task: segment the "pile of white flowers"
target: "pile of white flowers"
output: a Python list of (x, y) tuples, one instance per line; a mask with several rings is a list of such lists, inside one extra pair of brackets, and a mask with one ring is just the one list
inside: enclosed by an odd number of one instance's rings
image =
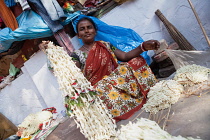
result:
[(177, 70), (175, 76), (174, 75), (174, 80), (175, 80), (184, 85), (185, 86), (192, 86), (192, 85), (200, 83), (205, 81), (208, 80), (208, 74), (210, 73), (210, 69), (205, 67), (193, 64), (194, 65), (187, 65), (182, 67)]
[(181, 94), (183, 91), (183, 86), (176, 81), (174, 80), (162, 80), (157, 83), (152, 87), (151, 87), (149, 92), (148, 93), (147, 97), (148, 99), (146, 105), (145, 103), (143, 107), (146, 111), (147, 112), (151, 112), (149, 113), (155, 114), (159, 111), (166, 108), (170, 107), (171, 104), (175, 104), (178, 100), (179, 99)]
[(49, 122), (53, 118), (53, 114), (49, 111), (40, 111), (42, 112), (38, 112), (33, 114), (28, 115), (20, 125), (18, 125), (18, 128), (21, 128), (23, 131), (21, 135), (21, 139), (22, 138), (28, 137), (33, 134), (39, 130), (39, 125), (45, 122)]
[[(85, 94), (85, 97), (81, 96), (80, 95), (81, 92), (86, 93), (91, 90), (94, 90), (89, 81), (86, 79), (81, 71), (75, 64), (72, 60), (70, 56), (64, 51), (62, 47), (56, 46), (55, 47), (51, 41), (48, 45), (47, 54), (54, 71), (54, 75), (58, 78), (57, 79), (61, 92), (62, 90), (63, 94), (64, 99), (67, 95), (70, 98), (75, 99), (75, 103), (77, 98), (81, 98), (82, 101), (84, 105), (82, 106), (78, 106), (75, 104), (70, 104), (72, 110), (71, 117), (76, 118), (75, 120), (77, 124), (80, 128), (81, 133), (83, 133), (85, 137), (91, 140), (97, 140), (110, 139), (111, 136), (115, 136), (116, 134), (116, 125), (114, 121), (105, 106), (100, 99), (96, 96), (94, 98), (88, 94)], [(75, 82), (76, 81), (77, 82), (77, 86), (72, 86)]]
[(150, 119), (141, 118), (135, 123), (130, 122), (126, 125), (122, 125), (121, 129), (117, 131), (117, 138), (114, 140), (202, 140), (200, 139), (195, 139), (191, 137), (185, 138), (181, 136), (176, 136), (178, 137), (172, 136), (167, 132), (161, 129), (158, 124), (154, 121), (148, 120)]
[(193, 85), (198, 84), (208, 80), (208, 74), (210, 73), (210, 69), (205, 67), (193, 64), (194, 65), (188, 65), (184, 66), (177, 70), (173, 80), (163, 80), (155, 84), (155, 86), (151, 87), (149, 92), (148, 93), (147, 98), (148, 98), (147, 102), (143, 107), (146, 111), (147, 112), (151, 112), (149, 113), (155, 114), (159, 111), (163, 109), (169, 108), (170, 106), (171, 105), (176, 103), (180, 97), (181, 93), (184, 91), (184, 87), (195, 86)]

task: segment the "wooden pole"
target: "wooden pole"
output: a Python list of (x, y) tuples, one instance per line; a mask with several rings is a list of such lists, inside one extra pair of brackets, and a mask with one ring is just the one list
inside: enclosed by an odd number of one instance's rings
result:
[(209, 46), (210, 48), (210, 41), (205, 31), (205, 29), (204, 29), (198, 16), (193, 5), (192, 4), (191, 0), (188, 0), (188, 1), (190, 5), (197, 20), (199, 24), (206, 39)]

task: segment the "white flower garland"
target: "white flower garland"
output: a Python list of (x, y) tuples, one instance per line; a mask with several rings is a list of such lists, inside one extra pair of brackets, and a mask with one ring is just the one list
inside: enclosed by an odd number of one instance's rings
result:
[[(84, 135), (87, 138), (91, 140), (101, 140), (110, 139), (111, 136), (115, 136), (116, 132), (116, 125), (114, 121), (106, 108), (106, 107), (102, 102), (96, 95), (95, 98), (91, 97), (89, 94), (86, 94), (86, 97), (79, 96), (81, 92), (84, 92), (89, 93), (87, 92), (91, 90), (94, 90), (90, 83), (84, 76), (80, 69), (76, 66), (71, 57), (64, 51), (62, 47), (56, 46), (55, 47), (51, 41), (48, 45), (47, 54), (54, 71), (54, 75), (58, 78), (57, 79), (60, 89), (63, 93), (63, 97), (69, 96), (69, 97), (73, 99), (77, 99), (79, 97), (81, 98), (84, 105), (84, 106), (80, 107), (76, 105), (72, 105), (71, 108), (72, 110), (71, 117), (76, 118), (75, 120), (77, 124), (80, 128), (80, 130)], [(77, 82), (77, 86), (71, 86), (74, 85), (75, 81)]]
[(151, 87), (149, 92), (147, 96), (148, 100), (146, 104), (142, 107), (147, 111), (145, 112), (149, 112), (155, 114), (160, 110), (164, 109), (169, 108), (171, 104), (175, 104), (178, 100), (179, 99), (181, 94), (184, 90), (184, 87), (191, 86), (201, 83), (208, 80), (208, 74), (210, 73), (210, 69), (205, 67), (193, 64), (194, 65), (190, 65), (184, 66), (177, 70), (175, 75), (173, 79), (175, 80), (163, 80), (157, 83), (156, 84), (155, 86)]
[(177, 70), (175, 76), (174, 75), (174, 80), (175, 80), (184, 85), (185, 86), (192, 86), (192, 85), (200, 83), (205, 81), (208, 80), (208, 74), (210, 73), (210, 69), (205, 67), (193, 64), (194, 65), (187, 65), (182, 67)]
[(144, 104), (143, 108), (148, 112), (155, 114), (160, 110), (164, 109), (169, 108), (171, 104), (175, 104), (178, 100), (179, 99), (181, 94), (183, 91), (183, 86), (176, 81), (174, 80), (163, 80), (157, 83), (152, 87), (151, 87), (149, 92), (148, 93), (147, 97), (148, 99), (146, 104)]
[(148, 119), (144, 118), (139, 118), (136, 123), (129, 122), (127, 125), (122, 125), (121, 129), (119, 129), (117, 133), (117, 138), (114, 140), (202, 140), (200, 139), (195, 139), (191, 137), (183, 138), (185, 137), (180, 136), (174, 137), (176, 136), (172, 136), (167, 132), (161, 129), (158, 124), (154, 121), (152, 121)]

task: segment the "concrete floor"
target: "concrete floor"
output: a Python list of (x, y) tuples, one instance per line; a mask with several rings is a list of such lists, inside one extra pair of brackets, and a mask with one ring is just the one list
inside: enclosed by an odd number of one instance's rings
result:
[[(162, 129), (164, 126), (164, 130), (170, 133), (171, 135), (176, 136), (180, 135), (184, 137), (187, 137), (200, 138), (204, 140), (210, 140), (210, 92), (207, 93), (207, 92), (201, 95), (192, 95), (188, 97), (183, 97), (179, 99), (179, 101), (175, 104), (171, 106), (170, 111), (166, 109), (153, 116), (148, 113), (147, 113), (143, 110), (141, 110), (135, 113), (132, 117), (127, 120), (124, 120), (117, 123), (119, 129), (120, 125), (124, 125), (128, 123), (130, 121), (134, 122), (136, 119), (141, 117), (148, 118), (157, 122), (160, 126)], [(168, 118), (166, 120), (168, 112), (170, 112)], [(166, 124), (164, 125), (165, 120)]]
[[(118, 129), (122, 126), (120, 125), (125, 125), (130, 121), (135, 122), (137, 119), (142, 117), (151, 119), (159, 123), (159, 125), (163, 128), (172, 135), (175, 136), (182, 135), (180, 136), (187, 137), (200, 138), (204, 140), (210, 140), (210, 93), (205, 93), (200, 96), (198, 95), (192, 95), (188, 97), (183, 97), (175, 104), (171, 106), (170, 110), (166, 109), (162, 111), (155, 115), (151, 115), (143, 110), (140, 110), (137, 112), (130, 118), (126, 120), (121, 121), (117, 123)], [(78, 128), (76, 128), (76, 124), (73, 121), (73, 119), (69, 119), (64, 123), (62, 124), (56, 129), (48, 137), (49, 140), (63, 140), (67, 139), (76, 140), (86, 140), (86, 139), (80, 132)], [(169, 113), (168, 119), (166, 119), (167, 117), (168, 111)], [(163, 123), (166, 121), (166, 124)], [(64, 133), (64, 132), (68, 132), (69, 133)]]

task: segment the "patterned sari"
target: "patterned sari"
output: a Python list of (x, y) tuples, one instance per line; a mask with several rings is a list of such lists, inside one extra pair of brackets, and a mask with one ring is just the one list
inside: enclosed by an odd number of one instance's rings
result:
[(83, 72), (86, 77), (91, 83), (94, 87), (99, 93), (98, 97), (99, 96), (103, 101), (106, 105), (110, 113), (116, 121), (127, 119), (133, 114), (140, 109), (146, 101), (146, 96), (151, 86), (152, 86), (156, 83), (156, 79), (154, 75), (149, 67), (146, 63), (145, 59), (141, 56), (134, 58), (128, 62), (121, 62), (118, 66), (117, 60), (111, 47), (109, 43), (101, 41), (97, 41), (90, 51), (86, 59), (84, 66)]

